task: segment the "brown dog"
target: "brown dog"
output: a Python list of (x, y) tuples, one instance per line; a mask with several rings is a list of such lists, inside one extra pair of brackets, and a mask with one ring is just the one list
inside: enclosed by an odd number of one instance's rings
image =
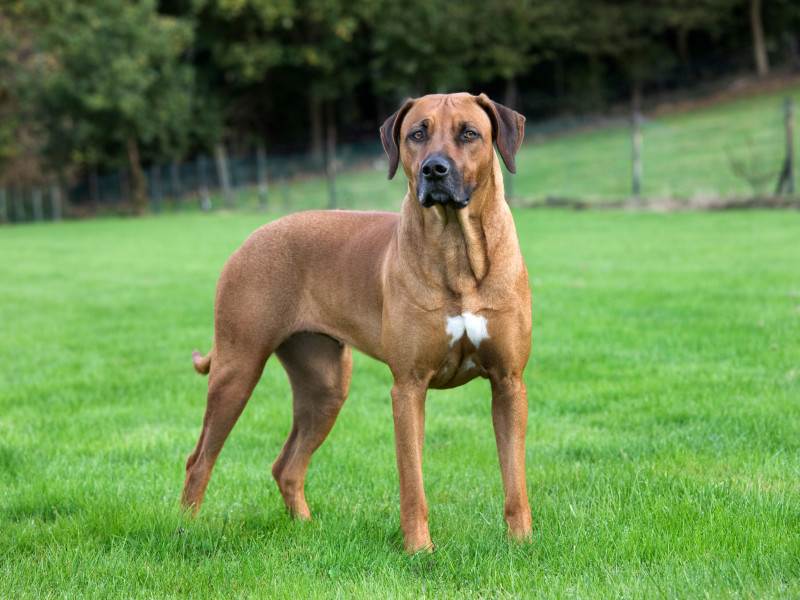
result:
[(352, 366), (351, 346), (389, 365), (393, 376), (392, 401), (400, 490), (401, 524), (407, 552), (432, 548), (422, 476), (424, 408), (427, 389), (459, 386), (478, 376), (491, 380), (492, 414), (505, 494), (504, 514), (511, 538), (522, 539), (531, 535), (531, 517), (525, 479), (526, 388), (522, 379), (531, 345), (531, 298), (526, 268), (518, 244), (514, 222), (504, 198), (503, 180), (493, 141), (510, 172), (515, 172), (514, 157), (522, 141), (524, 117), (482, 95), (451, 94), (409, 100), (381, 126), (382, 141), (390, 160), (389, 177), (394, 175), (400, 158), (410, 185), (400, 213), (312, 212), (293, 214), (261, 227), (230, 257), (221, 274), (216, 292), (214, 345), (208, 355), (193, 354), (195, 370), (210, 374), (206, 411), (198, 444), (188, 459), (182, 503), (197, 512), (219, 452), (249, 398), (270, 355), (275, 353), (288, 373), (293, 393), (293, 426), (272, 470), (286, 505), (299, 518), (311, 517), (304, 495), (304, 480), (311, 456), (328, 435), (348, 392)]

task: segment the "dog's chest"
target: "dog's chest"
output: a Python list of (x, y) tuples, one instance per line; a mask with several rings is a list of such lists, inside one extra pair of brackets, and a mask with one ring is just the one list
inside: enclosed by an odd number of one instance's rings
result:
[(467, 312), (459, 315), (446, 317), (446, 323), (445, 330), (449, 338), (449, 344), (452, 349), (458, 341), (462, 340), (465, 336), (477, 350), (482, 342), (489, 337), (487, 329), (487, 321), (486, 317)]
[(440, 326), (444, 329), (447, 341), (441, 352), (440, 361), (430, 387), (439, 388), (454, 387), (465, 383), (479, 376), (486, 376), (485, 368), (481, 363), (479, 350), (490, 338), (488, 331), (488, 321), (486, 317), (467, 312), (458, 315), (446, 316)]

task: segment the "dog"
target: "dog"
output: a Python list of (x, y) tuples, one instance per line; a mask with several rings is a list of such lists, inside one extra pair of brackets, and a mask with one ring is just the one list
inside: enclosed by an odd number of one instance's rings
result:
[(379, 128), (389, 162), (388, 179), (392, 179), (401, 161), (409, 186), (399, 212), (311, 211), (289, 215), (257, 229), (228, 260), (219, 277), (215, 301), (213, 347), (207, 355), (192, 354), (195, 371), (209, 376), (207, 404), (198, 444), (187, 460), (182, 505), (196, 515), (220, 450), (256, 386), (268, 358), (275, 354), (289, 376), (293, 397), (293, 425), (272, 471), (286, 506), (295, 518), (310, 519), (303, 483), (311, 456), (328, 435), (348, 394), (354, 348), (388, 365), (395, 380), (391, 392), (400, 493), (401, 524), (406, 552), (432, 551), (422, 473), (425, 398), (427, 390), (457, 387), (479, 376), (491, 380), (491, 410), (505, 495), (504, 512), (509, 538), (520, 540), (530, 539), (532, 523), (525, 476), (525, 437), (527, 422), (527, 391), (522, 377), (531, 348), (531, 297), (528, 276), (510, 211), (505, 199), (501, 169), (494, 145), (510, 173), (516, 173), (515, 156), (523, 139), (525, 117), (485, 96), (462, 93), (411, 98)]

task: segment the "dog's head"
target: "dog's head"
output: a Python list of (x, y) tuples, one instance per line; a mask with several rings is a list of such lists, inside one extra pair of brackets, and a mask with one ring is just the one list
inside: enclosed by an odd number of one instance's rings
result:
[(508, 170), (515, 174), (515, 155), (523, 139), (525, 118), (518, 113), (489, 99), (485, 94), (475, 96), (465, 93), (443, 95), (431, 95), (409, 100), (381, 126), (381, 139), (389, 159), (389, 180), (393, 177), (401, 160), (407, 177), (418, 200), (425, 207), (441, 204), (459, 209), (467, 206), (477, 188), (491, 179), (491, 171), (494, 164), (494, 142)]

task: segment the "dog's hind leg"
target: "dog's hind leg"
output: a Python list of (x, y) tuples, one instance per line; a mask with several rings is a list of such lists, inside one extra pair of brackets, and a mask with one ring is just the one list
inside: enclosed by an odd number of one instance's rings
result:
[(352, 356), (350, 348), (323, 334), (301, 333), (288, 338), (275, 352), (289, 376), (293, 394), (293, 424), (289, 435), (271, 470), (286, 504), (293, 516), (303, 519), (310, 519), (310, 512), (305, 499), (304, 484), (307, 469), (312, 455), (328, 435), (348, 394), (352, 369)]
[(269, 353), (262, 347), (254, 347), (220, 348), (215, 342), (214, 355), (209, 381), (206, 412), (204, 416), (202, 430), (195, 450), (189, 457), (186, 464), (186, 477), (181, 504), (194, 513), (198, 511), (211, 475), (212, 470), (223, 445), (250, 397), (261, 375)]

